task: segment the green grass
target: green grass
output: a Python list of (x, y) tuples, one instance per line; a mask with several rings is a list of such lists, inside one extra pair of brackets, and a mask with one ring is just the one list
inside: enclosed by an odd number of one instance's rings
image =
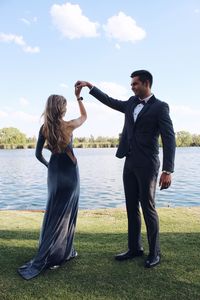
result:
[[(122, 209), (112, 209), (88, 211), (80, 211), (78, 221), (75, 245), (79, 255), (76, 259), (64, 264), (61, 268), (52, 271), (48, 270), (29, 282), (24, 280), (17, 274), (17, 268), (25, 262), (33, 257), (37, 248), (39, 231), (43, 216), (43, 212), (0, 211), (0, 299), (25, 299), (29, 300), (34, 299), (111, 299), (115, 300), (122, 299), (167, 299), (196, 300), (200, 299), (200, 207), (196, 208), (165, 208), (159, 209), (160, 223), (160, 235), (162, 255), (162, 263), (154, 269), (147, 269), (143, 268), (144, 258), (138, 258), (131, 261), (117, 262), (112, 258), (115, 254), (127, 249), (127, 229), (126, 212)], [(142, 232), (146, 255), (148, 250), (144, 225)]]

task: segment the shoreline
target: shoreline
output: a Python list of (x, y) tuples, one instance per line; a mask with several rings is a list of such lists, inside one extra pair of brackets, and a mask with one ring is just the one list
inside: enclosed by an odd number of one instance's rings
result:
[[(118, 145), (109, 146), (105, 145), (91, 145), (87, 146), (83, 145), (76, 145), (72, 147), (75, 149), (107, 149), (118, 148)], [(0, 151), (3, 150), (34, 150), (37, 148), (35, 147), (21, 147), (1, 148), (0, 146)], [(187, 146), (176, 146), (176, 148), (200, 148), (200, 145), (189, 145), (191, 146), (185, 145)], [(162, 148), (161, 144), (159, 147), (160, 148)]]
[[(79, 212), (90, 211), (115, 211), (119, 210), (122, 211), (126, 211), (126, 208), (122, 206), (123, 207), (115, 207), (105, 208), (83, 209), (79, 209)], [(46, 210), (42, 209), (0, 209), (0, 212), (40, 212), (45, 213)], [(171, 206), (159, 207), (155, 208), (158, 210), (171, 209), (195, 209), (200, 210), (200, 205), (196, 206)]]

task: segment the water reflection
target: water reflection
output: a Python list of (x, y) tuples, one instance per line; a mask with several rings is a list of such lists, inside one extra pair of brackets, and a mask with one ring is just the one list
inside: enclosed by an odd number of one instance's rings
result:
[[(46, 204), (47, 196), (47, 190), (46, 181), (47, 169), (37, 161), (34, 155), (34, 150), (0, 150), (0, 209), (44, 209)], [(124, 195), (122, 181), (122, 175), (124, 160), (118, 159), (115, 156), (116, 149), (74, 149), (78, 159), (81, 181), (81, 193), (79, 207), (82, 209), (89, 209), (113, 207), (124, 206)], [(195, 147), (193, 148), (178, 148), (176, 155), (176, 171), (173, 175), (173, 183), (170, 189), (161, 191), (157, 187), (157, 195), (156, 200), (157, 206), (191, 206), (200, 205), (200, 194), (199, 171), (197, 166), (200, 165), (200, 148)], [(50, 153), (45, 150), (44, 155), (48, 158)], [(162, 160), (162, 150), (161, 152), (161, 162)]]

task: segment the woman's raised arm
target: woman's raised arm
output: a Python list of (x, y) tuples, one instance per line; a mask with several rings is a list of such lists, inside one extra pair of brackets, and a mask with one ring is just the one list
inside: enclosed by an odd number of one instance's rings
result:
[(87, 115), (83, 102), (82, 103), (83, 98), (80, 96), (82, 87), (75, 86), (75, 93), (79, 107), (80, 113), (80, 117), (76, 119), (70, 121), (70, 126), (74, 129), (81, 126), (85, 121), (87, 119)]

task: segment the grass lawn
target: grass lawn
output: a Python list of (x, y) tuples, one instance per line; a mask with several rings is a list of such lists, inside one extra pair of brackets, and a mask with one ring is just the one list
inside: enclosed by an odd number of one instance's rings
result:
[[(32, 280), (26, 281), (19, 276), (16, 271), (19, 266), (33, 257), (37, 248), (39, 231), (43, 216), (43, 212), (7, 211), (0, 211), (0, 299), (28, 300), (35, 299), (111, 299), (115, 300), (120, 299), (142, 299), (199, 300), (200, 296), (200, 207), (194, 208), (166, 208), (158, 209), (160, 220), (160, 235), (162, 255), (162, 264), (152, 269), (144, 269), (144, 257), (124, 262), (117, 262), (112, 258), (116, 254), (125, 251), (127, 247), (127, 229), (126, 212), (122, 209), (106, 209), (90, 211), (80, 211), (79, 213), (75, 243), (79, 256), (56, 270), (48, 270)], [(148, 254), (145, 229), (143, 225), (143, 237), (145, 254)]]

